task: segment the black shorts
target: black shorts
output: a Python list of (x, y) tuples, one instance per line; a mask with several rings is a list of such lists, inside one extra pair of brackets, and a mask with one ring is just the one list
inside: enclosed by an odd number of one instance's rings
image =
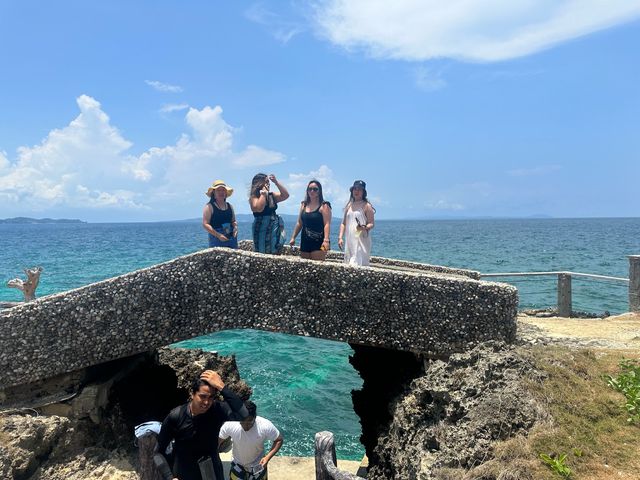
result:
[(321, 250), (321, 247), (324, 240), (324, 232), (320, 232), (310, 231), (306, 228), (302, 228), (300, 251), (303, 252), (308, 253)]

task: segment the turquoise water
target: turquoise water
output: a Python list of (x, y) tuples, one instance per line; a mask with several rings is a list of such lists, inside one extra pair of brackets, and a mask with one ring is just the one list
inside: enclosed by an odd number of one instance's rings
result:
[[(503, 272), (565, 270), (622, 277), (628, 277), (628, 255), (640, 253), (640, 218), (627, 219), (531, 219), (408, 221), (379, 221), (374, 232), (373, 254), (435, 264), (475, 269), (484, 273)], [(314, 433), (325, 429), (335, 432), (339, 458), (359, 459), (364, 452), (358, 441), (360, 430), (357, 417), (352, 411), (350, 391), (360, 387), (361, 381), (347, 361), (352, 351), (347, 344), (255, 331), (227, 331), (187, 341), (184, 345), (236, 355), (241, 375), (255, 390), (254, 398), (262, 414), (275, 422), (287, 438), (282, 453), (289, 455), (312, 455)], [(0, 225), (0, 285), (21, 274), (24, 267), (40, 265), (44, 270), (38, 292), (40, 296), (74, 288), (171, 259), (206, 247), (206, 236), (198, 223), (133, 223), (129, 224), (92, 224)], [(628, 310), (627, 286), (600, 281), (573, 280), (574, 309), (599, 313), (605, 311), (619, 313)], [(554, 306), (556, 299), (556, 279), (543, 277), (510, 282), (519, 287), (521, 308)], [(20, 291), (1, 287), (0, 301), (20, 301)], [(239, 238), (249, 238), (250, 223), (241, 223)], [(337, 245), (335, 227), (331, 245)]]
[(314, 436), (316, 432), (326, 430), (335, 433), (340, 458), (361, 459), (365, 452), (359, 442), (360, 428), (357, 416), (353, 412), (350, 391), (361, 387), (362, 382), (347, 360), (352, 351), (347, 344), (302, 337), (251, 330), (236, 330), (222, 332), (178, 343), (179, 347), (215, 350), (222, 354), (235, 354), (242, 378), (254, 388), (253, 400), (258, 406), (260, 414), (272, 420), (282, 432), (285, 438), (283, 452), (287, 455), (313, 456)]

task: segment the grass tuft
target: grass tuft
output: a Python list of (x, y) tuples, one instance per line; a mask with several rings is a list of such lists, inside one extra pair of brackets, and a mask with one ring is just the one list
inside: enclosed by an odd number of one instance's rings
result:
[(623, 394), (626, 400), (623, 406), (628, 411), (628, 416), (627, 421), (631, 423), (636, 423), (640, 422), (640, 363), (638, 360), (622, 359), (619, 364), (621, 371), (617, 376), (605, 375), (608, 386)]
[(523, 347), (520, 353), (530, 359), (540, 373), (525, 381), (527, 389), (536, 402), (538, 418), (537, 424), (526, 436), (520, 435), (494, 445), (494, 459), (463, 474), (463, 469), (454, 469), (435, 478), (455, 478), (467, 480), (507, 480), (516, 479), (555, 480), (562, 478), (586, 480), (608, 480), (612, 479), (637, 480), (640, 476), (640, 426), (636, 421), (628, 422), (627, 417), (631, 412), (620, 407), (622, 394), (608, 386), (607, 380), (611, 378), (631, 392), (635, 380), (640, 378), (638, 358), (621, 362), (622, 353), (614, 350), (601, 351), (571, 349), (567, 347)]

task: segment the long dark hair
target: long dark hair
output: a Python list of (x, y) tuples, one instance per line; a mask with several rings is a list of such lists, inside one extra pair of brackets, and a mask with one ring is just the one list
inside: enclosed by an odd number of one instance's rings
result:
[(307, 186), (305, 200), (302, 202), (304, 206), (306, 206), (310, 203), (310, 199), (308, 191), (308, 189), (311, 185), (312, 184), (316, 184), (318, 187), (319, 204), (322, 205), (325, 203), (323, 197), (323, 193), (322, 186), (320, 182), (314, 179), (309, 182)]
[(265, 173), (258, 173), (253, 177), (251, 186), (250, 191), (249, 197), (253, 196), (258, 197), (260, 196), (260, 190), (265, 184), (268, 177)]

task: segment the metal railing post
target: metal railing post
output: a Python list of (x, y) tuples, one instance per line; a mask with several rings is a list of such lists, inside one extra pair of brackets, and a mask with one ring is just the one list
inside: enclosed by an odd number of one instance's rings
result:
[(557, 291), (558, 299), (558, 316), (563, 317), (571, 317), (572, 309), (572, 296), (571, 275), (568, 273), (558, 273), (558, 287)]
[(640, 255), (632, 255), (628, 256), (629, 260), (629, 312), (640, 312)]

